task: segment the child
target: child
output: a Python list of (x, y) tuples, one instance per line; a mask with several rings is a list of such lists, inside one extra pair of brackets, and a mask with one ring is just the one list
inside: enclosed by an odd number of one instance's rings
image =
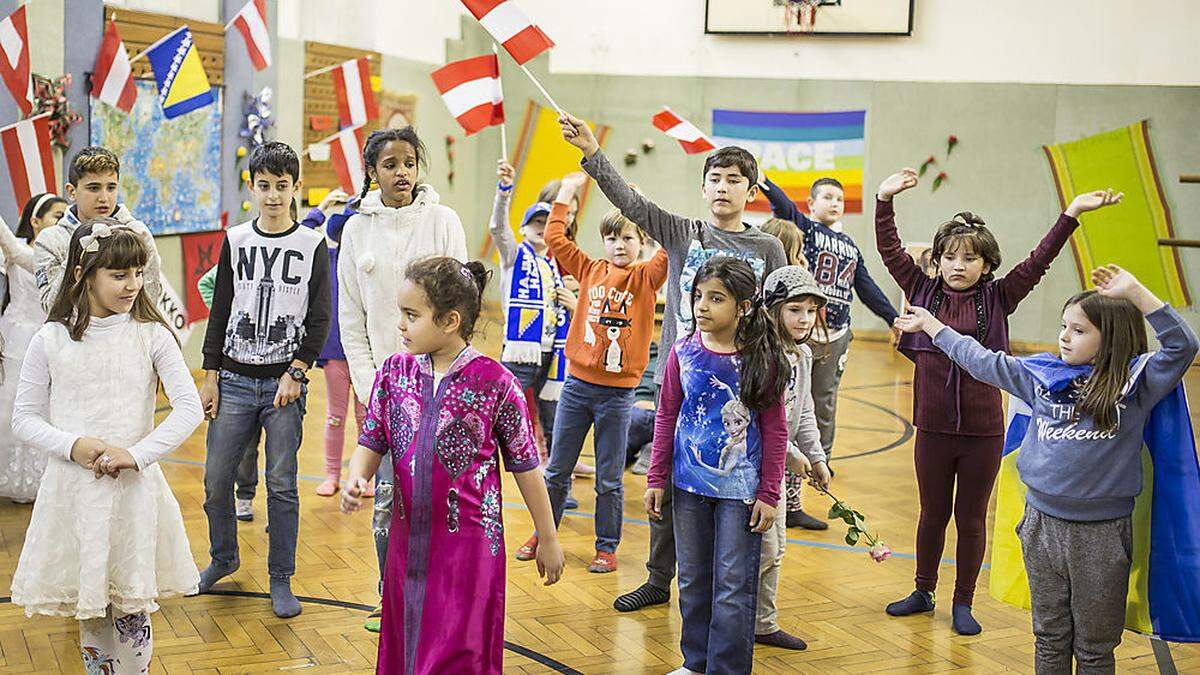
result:
[[(1057, 359), (1048, 354), (1019, 359), (988, 349), (945, 325), (924, 308), (914, 306), (896, 322), (905, 332), (924, 331), (935, 346), (977, 379), (1005, 390), (1032, 407), (1030, 433), (1025, 434), (1017, 462), (1020, 479), (1027, 487), (1024, 517), (1017, 526), (1030, 587), (1033, 630), (1036, 638), (1035, 661), (1037, 672), (1070, 673), (1073, 650), (1079, 672), (1115, 672), (1113, 651), (1120, 642), (1125, 619), (1133, 541), (1131, 515), (1143, 484), (1143, 432), (1152, 407), (1179, 383), (1200, 349), (1200, 341), (1181, 317), (1127, 272), (1113, 265), (1093, 270), (1092, 280), (1098, 289), (1073, 296), (1064, 306)], [(1143, 315), (1154, 329), (1162, 349), (1148, 355)]]
[[(778, 326), (791, 368), (785, 398), (788, 432), (788, 468), (780, 499), (780, 506), (799, 500), (803, 479), (810, 476), (815, 486), (827, 488), (831, 479), (820, 440), (811, 393), (812, 354), (807, 342), (822, 323), (820, 310), (829, 302), (810, 272), (799, 266), (792, 265), (778, 268), (768, 276), (763, 288), (764, 303)], [(776, 597), (787, 537), (785, 518), (776, 518), (775, 524), (763, 537), (756, 618), (755, 643), (802, 651), (808, 647), (803, 640), (782, 630), (777, 621)]]
[(544, 236), (547, 217), (552, 207), (548, 202), (539, 201), (525, 211), (520, 229), (523, 240), (519, 245), (509, 225), (508, 213), (515, 176), (514, 167), (500, 159), (497, 171), (499, 178), (489, 230), (500, 257), (502, 308), (506, 317), (506, 332), (501, 361), (535, 400), (547, 457), (552, 444), (555, 411), (565, 377), (565, 349), (569, 320), (568, 310), (575, 306), (575, 295), (565, 288), (558, 265), (550, 255)]
[[(739, 147), (724, 147), (707, 157), (703, 173), (702, 193), (709, 207), (712, 223), (666, 212), (630, 187), (606, 158), (590, 128), (582, 120), (564, 114), (559, 120), (564, 138), (583, 152), (582, 167), (592, 176), (611, 203), (667, 251), (669, 266), (661, 344), (673, 345), (680, 330), (691, 330), (691, 291), (696, 271), (709, 258), (720, 254), (747, 260), (758, 280), (787, 262), (779, 240), (742, 221), (745, 205), (757, 195), (757, 164), (752, 155)], [(647, 563), (650, 578), (641, 587), (616, 599), (613, 607), (619, 611), (634, 611), (650, 605), (666, 603), (675, 569), (675, 551), (671, 506), (672, 490), (664, 492), (663, 518), (651, 522), (650, 554)], [(655, 379), (661, 386), (667, 359), (660, 359)]]
[(786, 258), (789, 265), (798, 266), (808, 270), (808, 263), (803, 254), (804, 236), (794, 223), (780, 218), (770, 218), (759, 226), (763, 231), (779, 239), (784, 248)]
[[(986, 546), (986, 510), (999, 467), (1004, 433), (1000, 391), (964, 373), (922, 335), (905, 335), (899, 342), (899, 350), (915, 362), (913, 405), (916, 428), (915, 461), (921, 511), (917, 531), (916, 589), (906, 598), (888, 605), (886, 612), (894, 617), (932, 611), (946, 527), (953, 511), (958, 535), (955, 588), (952, 609), (954, 631), (969, 636), (982, 631), (970, 608)], [(903, 248), (895, 226), (894, 196), (917, 185), (917, 172), (906, 168), (881, 182), (875, 212), (877, 247), (888, 270), (904, 292), (910, 304), (926, 308), (957, 331), (973, 336), (986, 347), (999, 352), (1008, 350), (1008, 317), (1041, 279), (1078, 224), (1079, 214), (1119, 202), (1122, 196), (1107, 192), (1088, 193), (1075, 198), (1027, 259), (999, 279), (993, 276), (1001, 261), (998, 243), (979, 217), (964, 212), (940, 226), (933, 240), (931, 259), (939, 266), (940, 276), (931, 279)]]
[[(158, 609), (157, 599), (195, 593), (199, 579), (178, 505), (157, 462), (189, 437), (203, 419), (201, 404), (178, 343), (144, 290), (143, 271), (150, 257), (142, 237), (113, 218), (90, 220), (73, 229), (65, 268), (73, 272), (59, 288), (46, 324), (32, 337), (22, 370), (12, 423), (16, 436), (49, 456), (12, 584), (12, 601), (32, 614), (78, 619), (81, 656), (87, 673), (147, 673), (152, 654), (152, 632), (149, 614)], [(153, 424), (159, 380), (173, 409), (157, 427)]]
[[(803, 236), (804, 255), (817, 282), (830, 301), (825, 309), (826, 333), (816, 337), (812, 344), (814, 359), (812, 378), (812, 393), (825, 454), (831, 460), (836, 428), (837, 394), (851, 342), (851, 303), (856, 292), (861, 301), (890, 327), (898, 313), (869, 274), (862, 255), (853, 239), (842, 231), (841, 220), (844, 210), (844, 189), (840, 182), (832, 178), (820, 178), (812, 184), (807, 204), (811, 217), (801, 212), (784, 190), (763, 175), (763, 188), (775, 216), (796, 223)], [(788, 526), (809, 529), (827, 529), (827, 524), (803, 512), (798, 504), (787, 514)]]
[(211, 563), (201, 574), (200, 592), (207, 592), (218, 581), (239, 568), (237, 532), (234, 505), (234, 479), (248, 444), (264, 431), (269, 532), (268, 568), (273, 612), (282, 619), (297, 616), (302, 608), (291, 590), (298, 530), (297, 455), (301, 440), (308, 371), (325, 340), (330, 323), (329, 268), (325, 237), (293, 221), (288, 210), (301, 186), (298, 155), (284, 143), (270, 142), (253, 149), (249, 163), (252, 196), (258, 209), (258, 218), (228, 229), (220, 254), (216, 287), (203, 348), (204, 381), (200, 395), (210, 422), (206, 439), (205, 486), (205, 511), (208, 517)]
[(678, 556), (683, 665), (676, 673), (750, 673), (753, 659), (754, 620), (762, 535), (774, 525), (787, 452), (787, 430), (783, 400), (789, 368), (778, 330), (759, 296), (757, 279), (748, 262), (718, 255), (708, 260), (696, 274), (691, 303), (697, 330), (675, 344), (667, 357), (656, 422), (652, 463), (644, 501), (652, 521), (663, 518), (665, 490), (673, 485), (675, 542)]
[(12, 433), (12, 411), (23, 360), (32, 337), (46, 320), (46, 313), (41, 307), (34, 274), (32, 243), (41, 232), (57, 223), (65, 211), (66, 201), (49, 192), (33, 196), (25, 205), (15, 235), (0, 216), (0, 273), (6, 281), (0, 306), (0, 340), (3, 347), (0, 359), (0, 495), (19, 503), (34, 501), (46, 462), (46, 456), (20, 442)]
[[(581, 282), (580, 298), (567, 340), (569, 372), (556, 413), (554, 439), (546, 475), (556, 526), (561, 522), (572, 469), (577, 462), (590, 426), (594, 426), (596, 477), (595, 555), (588, 568), (591, 573), (610, 573), (617, 569), (615, 554), (622, 532), (623, 475), (634, 390), (647, 364), (657, 293), (667, 278), (668, 260), (662, 250), (649, 262), (637, 263), (644, 234), (616, 210), (605, 216), (600, 228), (607, 260), (593, 260), (564, 234), (568, 205), (588, 179), (580, 172), (563, 178), (550, 218), (545, 238), (556, 261)], [(539, 545), (536, 533), (519, 551), (521, 558), (529, 558)]]
[(470, 347), (488, 274), (480, 262), (463, 263), (448, 257), (433, 257), (411, 264), (398, 292), (398, 326), (406, 349), (385, 360), (377, 375), (358, 448), (353, 455), (341, 507), (347, 514), (362, 507), (361, 495), (382, 463), (394, 464), (397, 488), (383, 594), (383, 622), (379, 645), (377, 673), (500, 673), (503, 667), (505, 570), (500, 462), (512, 474), (537, 527), (546, 534), (537, 553), (538, 569), (547, 586), (558, 581), (565, 560), (556, 539), (547, 494), (538, 469), (538, 455), (520, 384), (503, 366)]
[[(438, 193), (428, 184), (418, 182), (421, 167), (426, 164), (427, 152), (412, 126), (401, 129), (390, 128), (373, 131), (365, 144), (363, 158), (365, 177), (356, 212), (346, 223), (339, 248), (338, 275), (338, 314), (342, 340), (354, 392), (365, 406), (375, 374), (386, 358), (405, 349), (397, 324), (396, 311), (399, 286), (409, 262), (434, 255), (447, 256), (466, 261), (466, 236), (457, 213), (439, 202)], [(391, 521), (392, 485), (391, 464), (384, 464), (376, 476), (374, 532), (381, 587), (387, 556), (388, 528)], [(366, 629), (379, 631), (379, 608), (368, 617)]]
[(42, 306), (47, 311), (55, 297), (64, 273), (64, 265), (72, 233), (80, 223), (94, 218), (113, 217), (139, 235), (149, 251), (149, 258), (145, 268), (145, 293), (155, 306), (161, 294), (160, 258), (151, 233), (143, 223), (135, 219), (123, 204), (118, 205), (119, 160), (112, 152), (102, 147), (89, 146), (78, 152), (70, 163), (66, 188), (67, 197), (74, 202), (55, 226), (48, 227), (34, 244), (35, 256), (35, 275)]

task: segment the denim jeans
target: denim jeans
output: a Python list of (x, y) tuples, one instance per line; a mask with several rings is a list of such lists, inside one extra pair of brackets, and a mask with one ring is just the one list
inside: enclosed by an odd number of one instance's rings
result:
[(234, 507), (234, 479), (248, 445), (260, 431), (265, 431), (267, 510), (270, 525), (269, 536), (268, 571), (272, 578), (290, 578), (294, 573), (298, 529), (297, 454), (302, 438), (302, 421), (305, 411), (307, 387), (302, 386), (301, 398), (283, 408), (275, 409), (273, 403), (278, 387), (276, 378), (255, 378), (223, 370), (219, 374), (219, 404), (216, 418), (209, 423), (206, 444), (204, 509), (208, 517), (211, 556), (213, 563), (226, 567), (239, 565), (237, 530)]
[(632, 464), (636, 459), (641, 448), (653, 440), (654, 424), (656, 414), (655, 410), (648, 410), (634, 406), (631, 410), (631, 415), (629, 429), (627, 437), (626, 464)]
[(634, 395), (634, 389), (592, 384), (569, 375), (562, 390), (555, 418), (554, 444), (551, 449), (545, 476), (556, 526), (561, 522), (566, 498), (570, 489), (572, 472), (578, 460), (589, 428), (594, 426), (596, 508), (595, 513), (596, 551), (616, 552), (621, 536), (623, 496), (623, 477), (629, 421)]
[(678, 562), (679, 601), (682, 620), (681, 650), (684, 658), (684, 667), (692, 671), (728, 674), (748, 673), (752, 670), (758, 579), (762, 535), (749, 530), (752, 506), (739, 500), (718, 499), (698, 495), (676, 488), (673, 497), (675, 543)]
[(553, 356), (553, 352), (543, 352), (542, 357), (542, 362), (538, 364), (507, 362), (502, 363), (517, 379), (523, 390), (532, 390), (532, 395), (537, 404), (537, 411), (547, 451), (552, 447), (553, 433), (557, 402), (540, 399), (539, 395), (548, 380), (550, 363)]
[(257, 429), (252, 439), (245, 447), (243, 457), (238, 467), (235, 479), (235, 491), (237, 499), (254, 500), (259, 479), (257, 468), (258, 449), (261, 439), (261, 429)]

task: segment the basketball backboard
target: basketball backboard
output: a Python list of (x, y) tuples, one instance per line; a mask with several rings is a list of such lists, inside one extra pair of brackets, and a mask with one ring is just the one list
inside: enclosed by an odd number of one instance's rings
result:
[(841, 35), (906, 36), (912, 33), (914, 0), (706, 0), (705, 32), (709, 34)]

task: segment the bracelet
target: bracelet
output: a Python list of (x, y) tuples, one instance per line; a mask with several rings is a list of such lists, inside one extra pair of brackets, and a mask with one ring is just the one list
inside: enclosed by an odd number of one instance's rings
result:
[(501, 192), (510, 192), (514, 188), (515, 184), (511, 184), (507, 186), (503, 185), (502, 183), (498, 181), (498, 190)]

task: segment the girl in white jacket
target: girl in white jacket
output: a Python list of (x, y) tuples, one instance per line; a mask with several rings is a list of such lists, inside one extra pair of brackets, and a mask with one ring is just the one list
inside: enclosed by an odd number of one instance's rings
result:
[[(460, 220), (455, 211), (439, 203), (439, 197), (432, 186), (418, 182), (420, 170), (426, 164), (427, 151), (411, 126), (400, 129), (380, 129), (369, 134), (362, 157), (366, 175), (355, 213), (346, 223), (340, 244), (338, 266), (338, 313), (342, 344), (348, 361), (353, 389), (364, 405), (369, 399), (376, 371), (389, 356), (407, 350), (398, 329), (398, 291), (409, 263), (431, 256), (448, 256), (467, 262), (466, 237)], [(373, 525), (381, 580), (387, 555), (388, 529), (391, 518), (393, 466), (384, 461), (377, 474)], [(378, 632), (379, 608), (368, 618), (367, 629)]]

